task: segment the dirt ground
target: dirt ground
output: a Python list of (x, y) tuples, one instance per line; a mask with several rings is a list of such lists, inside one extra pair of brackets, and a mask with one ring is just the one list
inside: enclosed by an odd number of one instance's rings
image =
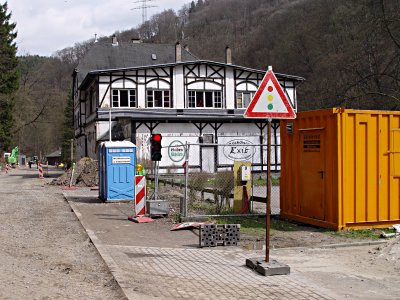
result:
[(124, 295), (84, 230), (62, 195), (59, 187), (53, 187), (43, 184), (49, 179), (41, 180), (37, 179), (37, 169), (16, 170), (11, 171), (11, 175), (0, 174), (0, 280), (1, 284), (0, 293), (0, 299), (125, 299)]
[[(379, 230), (374, 231), (371, 237), (363, 238), (337, 235), (332, 232), (323, 229), (294, 222), (280, 221), (279, 216), (271, 216), (271, 222), (270, 245), (271, 249), (276, 248), (299, 247), (320, 247), (325, 245), (340, 244), (365, 243), (371, 242), (373, 243), (378, 242), (376, 238), (372, 238), (373, 234), (377, 237), (381, 234)], [(183, 190), (176, 187), (160, 186), (160, 197), (169, 201), (170, 209), (170, 214), (168, 219), (160, 220), (159, 223), (166, 223), (171, 227), (179, 218), (180, 206), (179, 200), (183, 195)], [(249, 249), (261, 249), (265, 242), (265, 230), (260, 234), (252, 235), (241, 232), (241, 242), (242, 246)], [(258, 213), (265, 213), (265, 204), (261, 203), (256, 203), (255, 205)], [(191, 209), (188, 214), (207, 214), (206, 212), (198, 210), (197, 212)], [(216, 219), (212, 217), (205, 217), (202, 221), (212, 221)], [(265, 222), (263, 218), (259, 216), (258, 221)], [(234, 222), (238, 222), (238, 219), (234, 219)]]
[[(50, 186), (43, 183), (52, 179), (38, 180), (35, 168), (23, 170), (13, 170), (11, 175), (0, 174), (0, 265), (1, 299), (124, 299), (124, 295), (96, 250), (73, 212), (63, 197), (59, 186)], [(313, 227), (292, 223), (289, 231), (287, 227), (271, 232), (271, 257), (287, 264), (296, 272), (306, 273), (311, 282), (304, 282), (311, 285), (317, 283), (322, 287), (336, 286), (335, 292), (340, 295), (340, 299), (398, 299), (400, 288), (397, 284), (400, 278), (400, 237), (387, 240), (380, 240), (383, 244), (373, 244), (377, 240), (348, 238), (323, 232)], [(176, 245), (196, 245), (198, 231), (194, 230), (189, 237), (194, 243), (182, 243), (183, 233), (168, 231), (177, 220), (179, 198), (177, 193), (171, 204), (170, 217), (158, 219), (147, 228), (164, 233), (168, 240), (169, 245), (165, 245), (162, 238), (156, 239), (161, 247)], [(241, 234), (241, 248), (251, 250), (263, 249), (263, 238)], [(127, 214), (133, 211), (133, 205), (101, 204), (87, 203), (88, 209), (94, 209), (93, 205), (108, 205), (113, 209)], [(122, 227), (126, 219), (109, 219), (110, 224)], [(364, 245), (353, 246), (361, 241)]]
[(373, 300), (392, 299), (399, 299), (400, 291), (400, 287), (398, 284), (400, 277), (400, 240), (398, 238), (389, 241), (384, 245), (372, 245), (326, 248), (294, 248), (276, 249), (271, 252), (272, 257), (277, 258), (279, 261), (289, 265), (292, 269), (303, 274), (308, 279), (304, 283), (309, 286), (313, 285), (333, 291), (335, 294), (334, 299), (369, 299)]
[[(381, 230), (371, 230), (371, 234), (366, 238), (356, 237), (349, 235), (339, 235), (326, 230), (293, 222), (281, 222), (273, 218), (276, 227), (271, 230), (270, 251), (270, 257), (288, 265), (296, 272), (302, 272), (310, 280), (304, 284), (321, 286), (335, 291), (335, 299), (399, 299), (400, 287), (397, 283), (400, 278), (400, 236), (388, 239), (377, 239)], [(240, 244), (242, 248), (250, 250), (262, 250), (261, 253), (265, 254), (265, 239), (263, 234), (262, 237), (241, 233)], [(174, 195), (177, 191), (163, 191), (164, 195)], [(171, 212), (179, 211), (176, 201), (173, 206)], [(171, 224), (175, 221), (170, 219)]]

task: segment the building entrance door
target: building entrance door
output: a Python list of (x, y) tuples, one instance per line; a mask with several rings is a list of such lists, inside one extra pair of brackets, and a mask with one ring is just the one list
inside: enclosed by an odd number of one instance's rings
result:
[(300, 135), (300, 147), (302, 147), (300, 157), (300, 211), (302, 216), (308, 217), (320, 220), (325, 220), (325, 186), (327, 174), (326, 175), (325, 160), (325, 148), (324, 129), (310, 129), (308, 130), (303, 130)]

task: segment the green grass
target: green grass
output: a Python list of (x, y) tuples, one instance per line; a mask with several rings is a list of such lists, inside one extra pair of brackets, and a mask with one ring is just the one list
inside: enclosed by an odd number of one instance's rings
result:
[(370, 229), (350, 230), (335, 231), (329, 230), (325, 230), (326, 233), (335, 236), (358, 239), (380, 239), (380, 235), (382, 232), (389, 233), (393, 233), (396, 231), (393, 229), (384, 228), (382, 229)]
[[(219, 181), (214, 178), (210, 176), (204, 183), (204, 186), (207, 187), (211, 188), (216, 187), (218, 188), (219, 186)], [(256, 186), (265, 186), (266, 184), (266, 179), (264, 178), (260, 178), (256, 179), (256, 176), (253, 176), (253, 185)], [(280, 184), (280, 177), (276, 177), (272, 176), (271, 179), (273, 187), (274, 186), (279, 186)], [(226, 179), (229, 180), (229, 178)]]
[(219, 218), (216, 220), (217, 224), (240, 224), (241, 226), (240, 230), (242, 233), (261, 238), (265, 238), (265, 220), (261, 219), (262, 218), (255, 217), (254, 219), (246, 218)]
[[(255, 216), (254, 218), (219, 218), (216, 220), (218, 224), (241, 224), (241, 232), (258, 238), (265, 238), (266, 232), (266, 224), (265, 226), (266, 219), (263, 217), (259, 217)], [(286, 231), (294, 231), (298, 230), (298, 226), (295, 224), (277, 219), (273, 218), (272, 217), (270, 225), (270, 234), (273, 235), (279, 234), (279, 232)]]
[(226, 207), (222, 207), (220, 212), (217, 212), (217, 205), (214, 203), (207, 202), (201, 201), (192, 201), (189, 205), (189, 210), (193, 213), (200, 214), (213, 215), (217, 214), (222, 215), (228, 215), (233, 214), (233, 209), (231, 208)]
[(155, 186), (155, 182), (150, 180), (147, 180), (146, 183), (146, 187), (150, 189), (154, 190)]
[[(253, 181), (253, 185), (256, 186), (265, 186), (266, 184), (266, 179), (264, 178), (260, 178), (258, 179), (254, 179)], [(279, 186), (280, 184), (280, 178), (278, 177), (271, 177), (272, 185), (275, 186)]]
[[(270, 236), (278, 235), (279, 237), (280, 233), (287, 232), (301, 231), (318, 232), (335, 236), (353, 239), (380, 239), (380, 235), (382, 232), (389, 233), (395, 232), (395, 230), (386, 228), (384, 229), (371, 229), (351, 230), (335, 231), (323, 228), (319, 228), (300, 224), (284, 220), (273, 218), (271, 218), (270, 229)], [(241, 232), (258, 238), (265, 238), (265, 218), (255, 217), (253, 218), (219, 218), (215, 221), (219, 224), (241, 224)]]
[(204, 212), (208, 214), (214, 214), (216, 210), (216, 204), (212, 203), (197, 201), (192, 201), (189, 205), (189, 209), (191, 210)]

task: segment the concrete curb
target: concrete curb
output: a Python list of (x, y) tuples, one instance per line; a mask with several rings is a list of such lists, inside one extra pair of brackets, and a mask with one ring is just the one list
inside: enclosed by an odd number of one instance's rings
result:
[[(385, 241), (373, 241), (359, 242), (349, 243), (343, 244), (345, 243), (337, 244), (330, 244), (312, 247), (295, 247), (275, 248), (271, 248), (271, 250), (300, 250), (321, 249), (341, 248), (352, 247), (363, 246), (376, 245), (383, 244), (387, 243), (386, 239)], [(265, 250), (265, 246), (264, 245), (263, 250)]]

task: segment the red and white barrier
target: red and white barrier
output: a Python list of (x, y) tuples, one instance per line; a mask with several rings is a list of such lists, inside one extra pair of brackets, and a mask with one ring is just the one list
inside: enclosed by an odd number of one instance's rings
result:
[(43, 179), (44, 178), (43, 173), (43, 168), (41, 162), (38, 167), (39, 175), (39, 179)]
[(146, 195), (146, 180), (145, 176), (141, 175), (137, 175), (136, 177), (135, 175), (135, 212), (136, 216), (143, 216), (145, 215)]

